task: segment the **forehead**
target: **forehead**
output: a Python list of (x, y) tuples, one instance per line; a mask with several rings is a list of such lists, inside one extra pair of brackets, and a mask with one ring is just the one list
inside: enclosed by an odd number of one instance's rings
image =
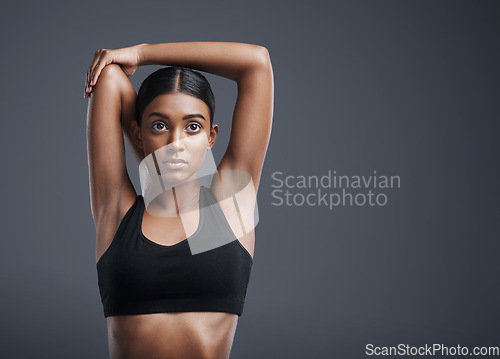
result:
[(182, 93), (176, 93), (174, 94), (167, 94), (159, 95), (146, 106), (144, 113), (146, 116), (151, 112), (161, 112), (171, 117), (195, 113), (201, 113), (204, 115), (209, 116), (209, 108), (203, 101), (193, 96)]

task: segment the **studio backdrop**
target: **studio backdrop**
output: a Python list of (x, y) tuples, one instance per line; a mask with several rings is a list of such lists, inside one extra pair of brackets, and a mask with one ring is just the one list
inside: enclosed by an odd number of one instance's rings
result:
[[(107, 331), (98, 287), (95, 259), (96, 234), (90, 204), (86, 132), (87, 99), (83, 98), (86, 72), (96, 50), (121, 48), (142, 43), (202, 41), (240, 42), (264, 46), (269, 52), (274, 74), (274, 108), (271, 136), (260, 183), (254, 260), (243, 314), (239, 320), (230, 358), (291, 359), (449, 357), (500, 358), (500, 282), (500, 254), (499, 79), (500, 50), (498, 45), (500, 5), (495, 1), (296, 1), (95, 2), (26, 2), (1, 4), (2, 160), (2, 249), (0, 253), (2, 332), (0, 338), (1, 358), (108, 358)], [(237, 93), (235, 82), (204, 72), (213, 87), (216, 104), (214, 122), (220, 127), (217, 142), (212, 151), (217, 164), (227, 148)], [(139, 167), (127, 145), (127, 168), (136, 190), (141, 191)], [(136, 91), (149, 74), (163, 66), (141, 66), (130, 79)]]

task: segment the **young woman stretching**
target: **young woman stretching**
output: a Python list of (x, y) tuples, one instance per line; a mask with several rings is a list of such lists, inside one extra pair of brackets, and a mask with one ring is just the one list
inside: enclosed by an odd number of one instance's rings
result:
[[(254, 211), (261, 173), (270, 137), (273, 113), (274, 84), (272, 66), (267, 49), (259, 45), (225, 42), (179, 42), (156, 44), (142, 44), (120, 49), (102, 49), (96, 52), (86, 77), (84, 97), (89, 99), (87, 117), (87, 136), (92, 216), (96, 226), (96, 262), (100, 292), (108, 327), (108, 340), (111, 359), (196, 358), (218, 359), (229, 358), (238, 319), (242, 312), (253, 260), (256, 220)], [(209, 83), (199, 70), (236, 81), (238, 93), (233, 116), (229, 144), (221, 161), (211, 173), (204, 169), (216, 140), (218, 127), (214, 122), (215, 100)], [(127, 172), (125, 159), (124, 136), (140, 166), (142, 194), (137, 194)], [(153, 64), (169, 66), (152, 73), (142, 84), (137, 95), (129, 79), (139, 66)], [(208, 179), (209, 186), (200, 185), (201, 179)]]

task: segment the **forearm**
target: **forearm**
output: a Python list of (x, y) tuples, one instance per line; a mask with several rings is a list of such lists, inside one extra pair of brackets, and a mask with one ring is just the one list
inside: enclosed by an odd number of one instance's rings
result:
[(181, 66), (188, 67), (227, 78), (237, 81), (249, 71), (263, 65), (268, 60), (269, 56), (266, 49), (262, 46), (244, 43), (226, 42), (172, 42), (174, 43), (142, 44), (139, 47), (139, 55), (140, 59), (139, 66), (156, 64), (170, 66)]

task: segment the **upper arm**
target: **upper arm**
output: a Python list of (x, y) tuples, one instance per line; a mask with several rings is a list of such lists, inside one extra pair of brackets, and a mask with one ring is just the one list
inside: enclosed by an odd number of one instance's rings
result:
[(122, 85), (120, 85), (122, 69), (117, 65), (111, 64), (103, 69), (88, 101), (87, 122), (87, 146), (92, 214), (96, 222), (101, 213), (107, 209), (117, 210), (120, 204), (122, 195), (130, 193), (130, 197), (135, 193), (126, 168), (125, 150), (121, 122), (121, 97)]
[(256, 193), (258, 188), (263, 165), (270, 137), (272, 124), (274, 93), (274, 84), (272, 67), (267, 48), (261, 47), (256, 56), (255, 65), (248, 69), (237, 82), (238, 94), (233, 115), (231, 132), (228, 147), (219, 165), (218, 170), (244, 170), (250, 174), (254, 183)]

